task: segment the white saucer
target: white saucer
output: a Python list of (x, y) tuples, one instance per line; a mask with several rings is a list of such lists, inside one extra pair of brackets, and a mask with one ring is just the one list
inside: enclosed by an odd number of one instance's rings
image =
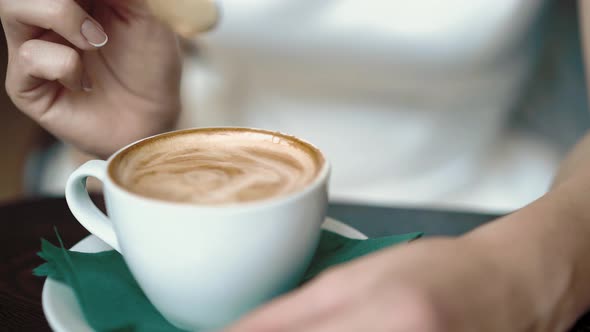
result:
[[(44, 284), (42, 295), (42, 304), (44, 313), (49, 324), (52, 329), (57, 332), (90, 332), (94, 330), (87, 324), (71, 288), (63, 284), (47, 278)], [(322, 228), (352, 239), (366, 239), (367, 237), (357, 230), (339, 221), (327, 217)], [(112, 250), (112, 248), (93, 235), (90, 235), (79, 242), (70, 249), (75, 251), (92, 253), (101, 251)]]

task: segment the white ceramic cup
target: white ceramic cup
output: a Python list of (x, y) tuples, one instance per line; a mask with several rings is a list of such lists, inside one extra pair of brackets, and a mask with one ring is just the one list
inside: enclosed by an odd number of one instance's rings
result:
[[(266, 200), (226, 206), (205, 206), (152, 199), (132, 193), (115, 183), (109, 171), (116, 156), (139, 143), (148, 144), (158, 139), (159, 135), (132, 144), (115, 153), (108, 161), (95, 160), (87, 162), (71, 174), (66, 187), (66, 199), (73, 214), (85, 228), (121, 253), (136, 280), (151, 302), (173, 324), (182, 329), (218, 328), (226, 325), (262, 303), (296, 286), (309, 264), (317, 245), (327, 206), (327, 186), (330, 170), (329, 163), (325, 161), (315, 180), (299, 192)], [(108, 218), (93, 204), (85, 188), (87, 177), (94, 177), (102, 181)], [(182, 130), (171, 134), (183, 134)]]

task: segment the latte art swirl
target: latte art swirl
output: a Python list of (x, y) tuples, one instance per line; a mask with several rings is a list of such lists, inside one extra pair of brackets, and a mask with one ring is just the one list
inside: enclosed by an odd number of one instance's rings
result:
[(285, 141), (284, 138), (278, 139), (267, 133), (254, 135), (250, 132), (244, 133), (238, 132), (227, 135), (203, 134), (184, 135), (157, 142), (131, 152), (121, 160), (115, 172), (118, 183), (135, 193), (157, 199), (215, 205), (222, 204), (255, 201), (285, 195), (301, 190), (313, 181), (321, 167), (318, 158), (298, 145), (304, 143)]

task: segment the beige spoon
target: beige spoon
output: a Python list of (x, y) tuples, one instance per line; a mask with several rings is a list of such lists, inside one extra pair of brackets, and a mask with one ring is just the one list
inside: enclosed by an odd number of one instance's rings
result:
[(213, 0), (146, 0), (156, 16), (171, 27), (175, 32), (184, 37), (190, 38), (199, 33), (207, 31), (213, 28), (220, 18), (220, 12), (217, 3)]

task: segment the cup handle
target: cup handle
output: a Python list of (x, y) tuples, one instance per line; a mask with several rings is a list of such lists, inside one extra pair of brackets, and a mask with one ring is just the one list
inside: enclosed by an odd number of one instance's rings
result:
[(86, 182), (88, 177), (94, 177), (103, 182), (106, 176), (107, 162), (100, 160), (87, 161), (71, 174), (67, 182), (65, 193), (67, 203), (72, 213), (81, 225), (85, 227), (88, 231), (96, 236), (116, 250), (120, 252), (120, 247), (112, 223), (104, 213), (100, 211), (92, 201), (86, 189)]

